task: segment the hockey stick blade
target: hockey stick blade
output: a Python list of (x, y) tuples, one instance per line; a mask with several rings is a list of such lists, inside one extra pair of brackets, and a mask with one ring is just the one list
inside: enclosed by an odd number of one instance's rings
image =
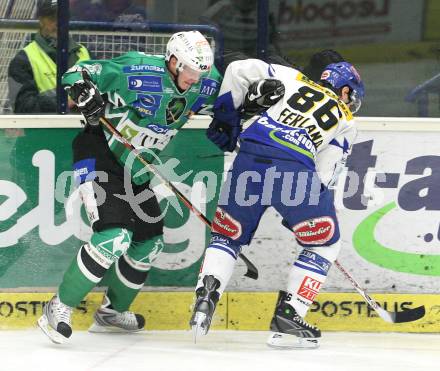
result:
[(365, 290), (361, 288), (351, 275), (344, 269), (340, 263), (336, 259), (335, 264), (341, 272), (353, 285), (358, 292), (365, 300), (369, 304), (372, 309), (374, 309), (379, 316), (381, 318), (385, 321), (391, 323), (403, 323), (416, 321), (424, 316), (426, 311), (424, 306), (421, 306), (399, 312), (394, 312), (388, 311), (383, 308), (372, 298), (367, 294)]
[[(398, 311), (394, 312), (388, 311), (384, 309), (377, 303), (375, 304), (379, 307), (375, 308), (373, 307), (382, 319), (390, 323), (403, 323), (412, 322), (420, 319), (424, 317), (425, 313), (426, 313), (425, 306), (421, 306), (414, 308), (398, 312)], [(370, 305), (371, 306), (370, 302), (368, 302)]]
[(364, 297), (367, 302), (378, 314), (384, 321), (391, 323), (403, 323), (416, 321), (424, 316), (426, 312), (424, 306), (421, 306), (414, 308), (398, 312), (398, 311), (394, 312), (388, 311), (383, 308), (363, 290), (356, 287), (357, 291)]
[(412, 322), (422, 318), (425, 314), (426, 313), (425, 306), (420, 306), (415, 308), (399, 312), (395, 312), (395, 323), (399, 323)]
[(239, 256), (247, 266), (247, 272), (243, 275), (250, 278), (256, 280), (258, 279), (258, 270), (255, 266), (247, 257), (240, 253)]

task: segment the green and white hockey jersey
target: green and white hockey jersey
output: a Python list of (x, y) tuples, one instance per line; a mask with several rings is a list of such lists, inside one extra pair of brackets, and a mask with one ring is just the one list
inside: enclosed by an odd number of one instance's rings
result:
[[(211, 108), (220, 88), (221, 80), (221, 75), (214, 66), (186, 91), (180, 92), (177, 88), (166, 66), (164, 57), (149, 55), (138, 52), (129, 52), (121, 56), (110, 60), (90, 60), (79, 63), (70, 69), (63, 75), (62, 84), (66, 86), (71, 86), (77, 81), (82, 79), (81, 70), (86, 68), (96, 86), (107, 102), (105, 111), (105, 115), (117, 130), (139, 150), (146, 149), (143, 155), (147, 161), (151, 161), (153, 157), (152, 152), (156, 154), (163, 150), (193, 113), (211, 114)], [(130, 152), (104, 128), (109, 147), (122, 166), (128, 165), (127, 158)], [(141, 184), (149, 180), (151, 174), (134, 175), (144, 167), (137, 161), (130, 161), (133, 180), (136, 184)]]

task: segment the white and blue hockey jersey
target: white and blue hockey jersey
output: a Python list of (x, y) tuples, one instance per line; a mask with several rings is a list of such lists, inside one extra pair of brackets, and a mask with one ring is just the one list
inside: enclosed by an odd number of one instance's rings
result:
[(319, 171), (322, 182), (327, 185), (333, 180), (335, 170), (348, 153), (356, 136), (356, 130), (351, 112), (345, 103), (340, 100), (334, 92), (321, 86), (310, 80), (299, 71), (285, 66), (269, 64), (257, 59), (249, 59), (231, 63), (226, 70), (219, 96), (227, 94), (232, 96), (234, 108), (238, 109), (242, 106), (249, 87), (253, 82), (263, 79), (272, 78), (282, 81), (285, 87), (285, 94), (283, 98), (265, 112), (240, 134), (240, 140), (250, 140), (280, 149), (290, 156), (304, 163), (308, 168)]

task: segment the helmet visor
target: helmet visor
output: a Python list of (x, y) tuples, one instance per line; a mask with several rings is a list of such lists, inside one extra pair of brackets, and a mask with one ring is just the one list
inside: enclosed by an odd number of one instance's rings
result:
[(347, 104), (347, 105), (352, 113), (354, 114), (358, 112), (361, 107), (362, 102), (360, 97), (357, 91), (353, 90), (350, 94), (350, 100)]
[(191, 68), (190, 66), (183, 64), (182, 65), (181, 72), (184, 73), (185, 77), (188, 78), (198, 81), (202, 76), (206, 75), (208, 71), (202, 71), (204, 72)]

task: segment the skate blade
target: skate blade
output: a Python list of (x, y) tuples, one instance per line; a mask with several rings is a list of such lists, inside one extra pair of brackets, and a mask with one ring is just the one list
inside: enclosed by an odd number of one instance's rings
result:
[(277, 333), (272, 333), (269, 337), (267, 341), (267, 346), (277, 349), (315, 349), (319, 347), (319, 338), (303, 338), (292, 335), (276, 332)]
[(206, 321), (207, 315), (204, 313), (200, 312), (196, 312), (192, 321), (192, 324), (193, 338), (195, 345), (197, 342), (197, 338), (201, 335), (206, 335), (208, 331), (208, 329), (203, 326), (204, 322)]
[(95, 322), (95, 323), (92, 324), (88, 330), (88, 332), (93, 333), (135, 333), (140, 332), (145, 330), (143, 329), (144, 328), (132, 330), (123, 329), (115, 326), (104, 326), (100, 325)]
[(45, 314), (43, 314), (38, 320), (37, 324), (43, 332), (53, 343), (58, 344), (62, 344), (69, 339), (65, 337), (61, 334), (55, 330), (49, 325), (48, 320)]

